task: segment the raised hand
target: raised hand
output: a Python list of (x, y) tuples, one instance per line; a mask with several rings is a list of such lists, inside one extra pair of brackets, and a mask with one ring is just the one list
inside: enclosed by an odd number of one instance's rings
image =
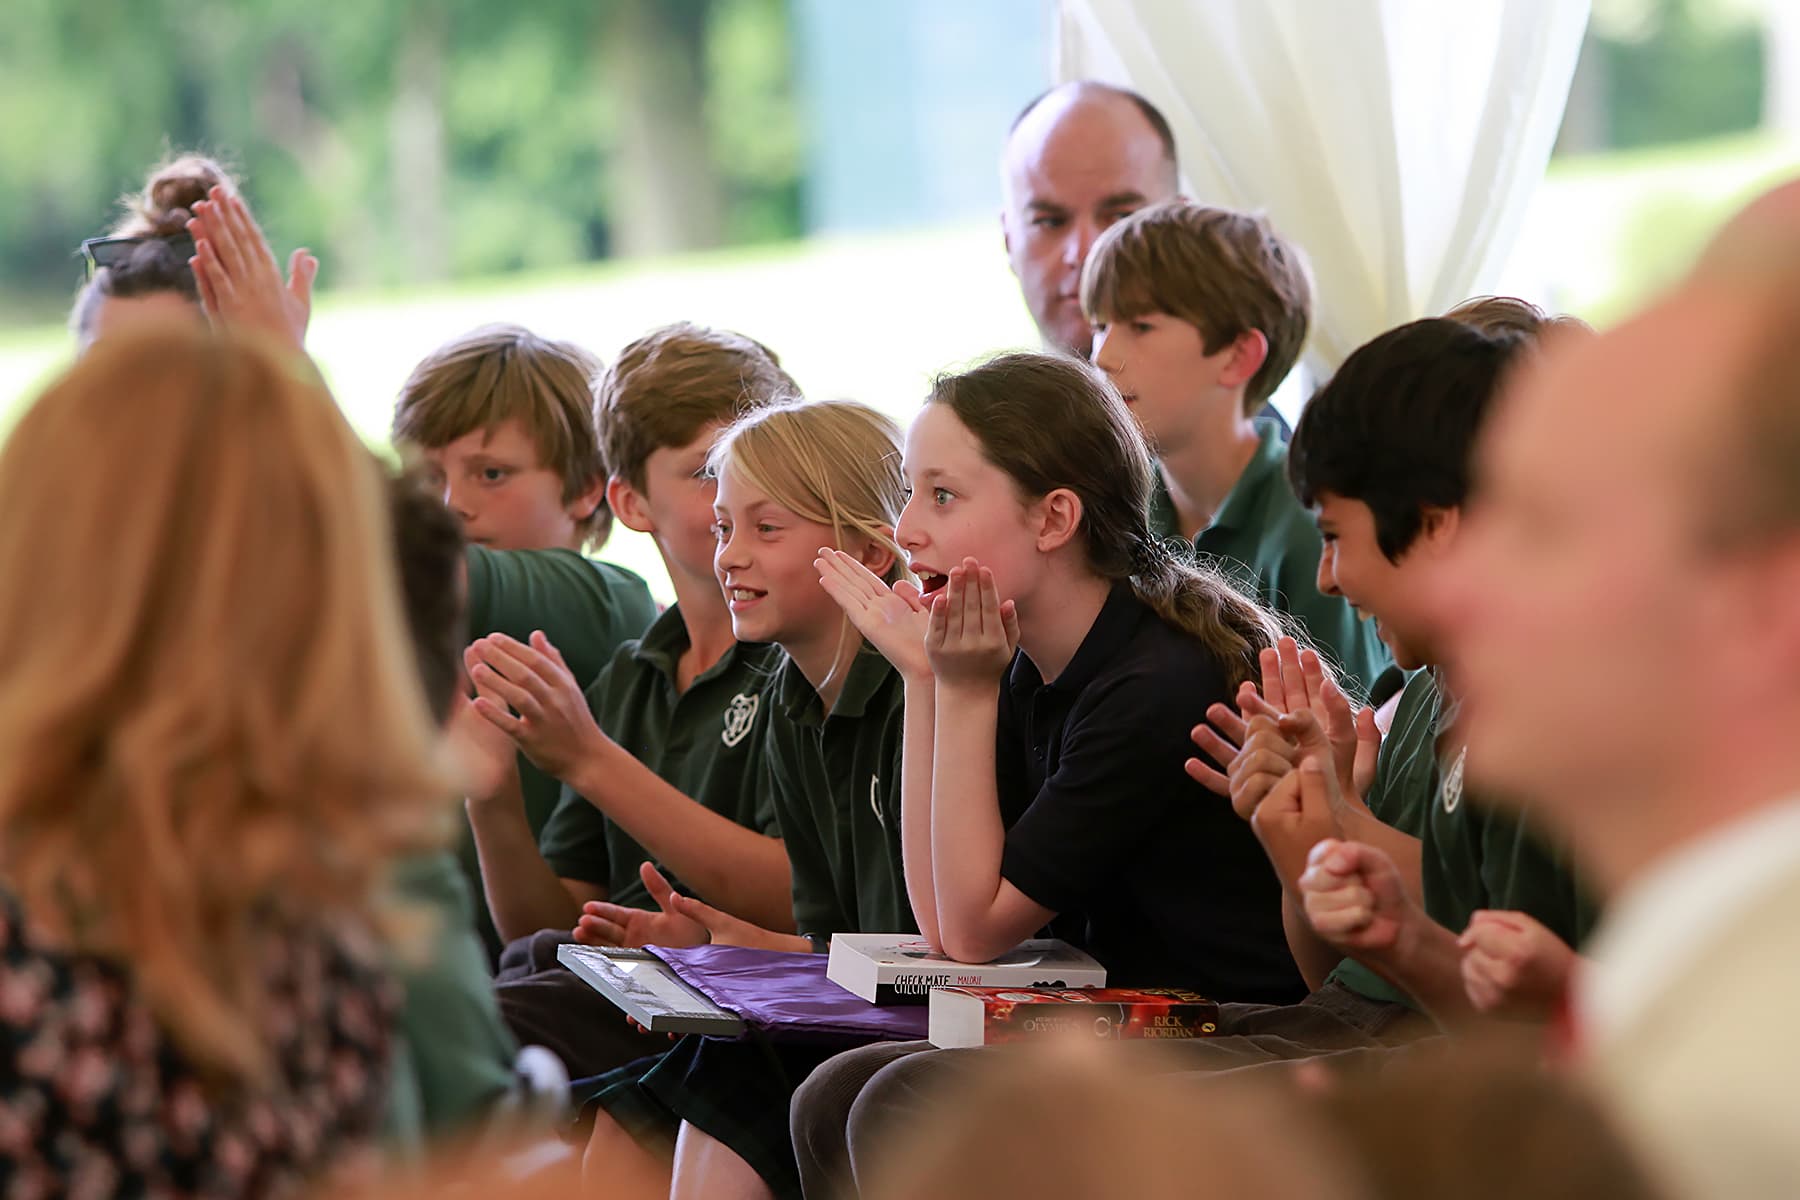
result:
[(1205, 711), (1206, 723), (1195, 726), (1190, 732), (1190, 738), (1200, 752), (1212, 760), (1216, 767), (1196, 757), (1185, 760), (1184, 768), (1188, 775), (1221, 797), (1231, 797), (1229, 774), (1247, 735), (1247, 726), (1244, 718), (1225, 704), (1215, 703)]
[(992, 572), (972, 558), (965, 558), (960, 566), (952, 568), (947, 585), (933, 597), (926, 646), (931, 670), (941, 684), (983, 686), (999, 683), (1018, 646), (1019, 636), (1016, 612), (1011, 600), (1001, 602)]
[(1307, 918), (1318, 936), (1352, 955), (1377, 957), (1397, 951), (1417, 920), (1426, 919), (1406, 893), (1396, 866), (1382, 851), (1365, 844), (1328, 838), (1313, 846), (1298, 884)]
[(1462, 952), (1461, 971), (1465, 991), (1472, 1006), (1480, 1012), (1519, 1018), (1547, 1019), (1562, 1001), (1579, 957), (1560, 937), (1522, 911), (1476, 911), (1457, 943)]
[(532, 633), (529, 646), (501, 633), (479, 638), (465, 650), (465, 663), (477, 693), (473, 706), (480, 715), (509, 736), (540, 770), (566, 780), (578, 763), (605, 749), (606, 736), (597, 726), (580, 687), (558, 651), (541, 631)]
[(319, 261), (306, 249), (296, 249), (290, 256), (287, 281), (283, 281), (270, 246), (242, 198), (222, 187), (213, 187), (208, 199), (197, 203), (187, 229), (195, 240), (196, 254), (191, 260), (204, 309), (216, 325), (261, 330), (302, 351), (312, 303), (312, 287)]
[(840, 550), (822, 547), (814, 564), (819, 571), (821, 584), (854, 626), (906, 680), (929, 680), (933, 671), (925, 647), (931, 612), (915, 584), (904, 580), (890, 587), (856, 558)]

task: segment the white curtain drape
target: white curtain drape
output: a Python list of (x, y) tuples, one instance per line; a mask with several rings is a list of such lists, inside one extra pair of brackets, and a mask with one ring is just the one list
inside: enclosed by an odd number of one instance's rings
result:
[(1135, 88), (1162, 109), (1175, 132), (1188, 195), (1205, 202), (1265, 211), (1279, 231), (1306, 251), (1316, 282), (1314, 327), (1305, 362), (1316, 377), (1327, 377), (1356, 346), (1389, 327), (1443, 310), (1494, 285), (1540, 179), (1559, 126), (1588, 14), (1588, 0), (1060, 0), (1055, 68), (1057, 79), (1094, 78)]

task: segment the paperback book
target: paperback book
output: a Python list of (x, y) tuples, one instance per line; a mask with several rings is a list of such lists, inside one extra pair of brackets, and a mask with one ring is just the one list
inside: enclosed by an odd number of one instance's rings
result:
[(1218, 1005), (1198, 993), (1180, 989), (942, 987), (930, 992), (928, 1038), (938, 1048), (957, 1048), (1059, 1038), (1084, 1041), (1186, 1039), (1210, 1036), (1217, 1032)]
[(1058, 939), (1032, 939), (988, 963), (961, 963), (934, 953), (928, 943), (915, 935), (838, 933), (831, 938), (827, 978), (865, 1000), (878, 1005), (926, 1004), (933, 988), (953, 986), (1092, 988), (1105, 986), (1106, 969), (1089, 955)]

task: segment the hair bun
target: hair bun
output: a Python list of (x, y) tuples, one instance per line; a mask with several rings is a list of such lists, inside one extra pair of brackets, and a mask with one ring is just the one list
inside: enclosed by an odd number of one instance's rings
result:
[(117, 233), (122, 236), (174, 236), (183, 233), (197, 203), (205, 199), (212, 188), (219, 185), (235, 190), (235, 181), (221, 164), (209, 157), (190, 152), (171, 159), (153, 170), (140, 196), (127, 198), (125, 202), (130, 215)]

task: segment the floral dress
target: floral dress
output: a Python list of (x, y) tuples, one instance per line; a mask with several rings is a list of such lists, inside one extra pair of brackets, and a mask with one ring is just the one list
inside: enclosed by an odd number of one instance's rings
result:
[(319, 930), (272, 930), (262, 942), (265, 1001), (261, 1024), (277, 1068), (272, 1086), (210, 1087), (158, 1024), (125, 968), (93, 956), (35, 946), (16, 898), (0, 889), (0, 1198), (148, 1196), (197, 1197), (281, 1196), (297, 1192), (325, 1168), (361, 1152), (378, 1130), (386, 1107), (389, 1043), (398, 995), (372, 955)]

